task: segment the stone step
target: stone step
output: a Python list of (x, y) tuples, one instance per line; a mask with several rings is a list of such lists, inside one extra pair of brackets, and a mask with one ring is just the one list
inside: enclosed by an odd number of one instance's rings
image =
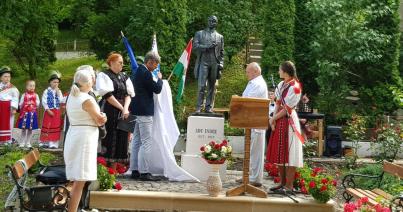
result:
[(263, 50), (263, 46), (264, 47), (262, 43), (250, 43), (249, 45), (249, 49), (262, 50)]
[(248, 59), (248, 61), (249, 63), (254, 62), (260, 63), (262, 58), (260, 57), (262, 56), (250, 56)]
[(259, 38), (251, 37), (248, 39), (249, 44), (250, 43), (261, 43), (262, 42)]
[(241, 196), (227, 197), (221, 194), (217, 197), (211, 197), (206, 194), (182, 193), (164, 192), (122, 190), (118, 192), (114, 191), (91, 191), (89, 204), (90, 208), (95, 208), (105, 210), (155, 210), (178, 211), (198, 211), (221, 212), (247, 212), (251, 211), (256, 212), (277, 211), (290, 212), (294, 211), (303, 212), (331, 212), (335, 211), (335, 202), (332, 200), (325, 204), (318, 203), (311, 198), (296, 197), (298, 204), (294, 203), (291, 199), (284, 197), (278, 197), (270, 196), (267, 198), (259, 198), (251, 196)]

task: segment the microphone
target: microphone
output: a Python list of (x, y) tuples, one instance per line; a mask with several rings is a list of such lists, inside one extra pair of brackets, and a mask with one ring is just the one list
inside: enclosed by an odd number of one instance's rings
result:
[(276, 88), (276, 86), (274, 81), (273, 74), (271, 74), (271, 80), (273, 89), (274, 88)]

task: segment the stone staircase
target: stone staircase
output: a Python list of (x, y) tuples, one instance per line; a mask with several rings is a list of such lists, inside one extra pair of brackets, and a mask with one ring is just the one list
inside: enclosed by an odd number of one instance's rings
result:
[(260, 64), (261, 62), (263, 51), (263, 44), (261, 40), (257, 38), (253, 37), (250, 37), (248, 40), (246, 50), (246, 64), (253, 62), (256, 62)]

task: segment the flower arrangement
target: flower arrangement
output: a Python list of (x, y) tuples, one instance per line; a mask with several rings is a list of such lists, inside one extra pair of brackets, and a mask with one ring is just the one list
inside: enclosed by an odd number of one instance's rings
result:
[(302, 193), (306, 194), (310, 194), (314, 199), (322, 203), (325, 203), (331, 199), (336, 194), (336, 190), (337, 182), (332, 176), (326, 175), (322, 169), (317, 167), (312, 169), (304, 164), (304, 167), (299, 169), (295, 174), (294, 188), (299, 189)]
[(372, 206), (368, 204), (368, 197), (364, 197), (359, 199), (355, 202), (347, 203), (345, 203), (344, 208), (344, 212), (388, 212), (392, 211), (387, 207), (382, 206), (384, 205), (379, 204)]
[(116, 182), (116, 175), (125, 173), (127, 169), (123, 164), (117, 163), (116, 170), (107, 166), (107, 163), (104, 157), (98, 157), (97, 160), (98, 165), (97, 166), (97, 172), (99, 184), (99, 189), (102, 190), (108, 190), (113, 188), (119, 191), (120, 189), (121, 191), (122, 187), (120, 183)]
[(221, 143), (216, 142), (212, 141), (200, 147), (201, 154), (204, 159), (210, 164), (222, 164), (226, 161), (225, 160), (231, 157), (232, 149), (232, 147), (230, 146), (228, 141), (224, 139)]

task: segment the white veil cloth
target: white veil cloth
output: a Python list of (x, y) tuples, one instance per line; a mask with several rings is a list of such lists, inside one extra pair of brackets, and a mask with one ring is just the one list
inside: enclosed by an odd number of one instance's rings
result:
[(172, 96), (171, 89), (167, 80), (163, 80), (163, 87), (160, 94), (154, 94), (154, 113), (152, 137), (153, 141), (151, 150), (154, 156), (151, 160), (149, 166), (150, 173), (154, 175), (167, 177), (171, 181), (186, 181), (201, 182), (197, 178), (193, 176), (179, 166), (176, 162), (174, 154), (174, 148), (180, 134), (173, 111)]

